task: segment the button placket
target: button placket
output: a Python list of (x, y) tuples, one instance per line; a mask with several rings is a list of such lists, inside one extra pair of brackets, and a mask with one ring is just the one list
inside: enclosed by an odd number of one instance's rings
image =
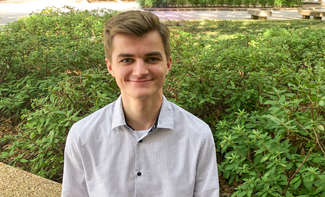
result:
[(142, 140), (141, 138), (141, 140), (137, 140), (135, 146), (136, 155), (135, 160), (136, 158), (135, 165), (135, 196), (137, 197), (141, 197), (143, 188), (142, 181), (143, 181), (141, 176), (143, 175), (141, 171), (143, 170), (142, 168), (141, 157), (142, 151), (141, 153)]

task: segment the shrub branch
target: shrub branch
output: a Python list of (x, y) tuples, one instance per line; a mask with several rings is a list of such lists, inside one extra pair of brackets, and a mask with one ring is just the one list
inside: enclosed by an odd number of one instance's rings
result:
[(305, 163), (309, 156), (311, 152), (314, 148), (316, 145), (315, 143), (314, 146), (311, 148), (310, 149), (306, 156), (304, 160), (296, 171), (291, 177), (288, 181), (287, 187), (286, 188), (284, 192), (282, 193), (284, 194), (286, 193), (289, 187), (291, 181), (299, 171), (304, 163)]

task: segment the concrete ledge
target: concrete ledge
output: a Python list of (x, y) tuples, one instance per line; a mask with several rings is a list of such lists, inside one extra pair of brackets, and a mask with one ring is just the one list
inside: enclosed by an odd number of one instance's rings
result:
[(325, 17), (325, 9), (310, 10), (306, 10), (302, 9), (300, 10), (298, 10), (298, 14), (301, 14), (302, 15), (302, 19), (310, 19), (310, 16), (313, 16), (315, 20), (316, 19), (321, 20), (322, 17)]
[(0, 196), (7, 197), (23, 196), (52, 197), (59, 197), (61, 194), (61, 184), (24, 171), (18, 169), (5, 164), (0, 162)]
[(247, 12), (249, 14), (257, 16), (262, 16), (266, 17), (268, 16), (272, 16), (272, 12), (267, 10), (255, 9), (248, 9)]
[(255, 19), (266, 20), (268, 16), (272, 16), (272, 12), (267, 10), (255, 9), (249, 9), (248, 8), (247, 13), (250, 14), (252, 19)]

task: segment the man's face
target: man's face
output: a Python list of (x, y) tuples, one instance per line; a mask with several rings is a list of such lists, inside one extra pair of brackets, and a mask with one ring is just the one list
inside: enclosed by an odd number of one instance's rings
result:
[(162, 40), (158, 31), (150, 31), (140, 37), (128, 34), (118, 34), (114, 36), (113, 43), (113, 49), (111, 61), (106, 60), (109, 73), (115, 78), (121, 92), (123, 99), (146, 99), (162, 97), (162, 87), (164, 83), (166, 75), (167, 75), (171, 67), (171, 57), (167, 61), (162, 41)]

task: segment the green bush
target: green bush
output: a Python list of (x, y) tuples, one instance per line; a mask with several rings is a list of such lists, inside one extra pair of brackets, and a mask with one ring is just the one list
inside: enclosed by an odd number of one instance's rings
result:
[(145, 0), (145, 2), (144, 6), (147, 7), (153, 7), (154, 3), (154, 1), (152, 0)]
[(244, 5), (248, 8), (249, 8), (250, 4), (250, 0), (243, 0)]
[(243, 2), (242, 0), (234, 0), (234, 4), (238, 6), (238, 7), (242, 7), (241, 6)]
[(136, 2), (140, 5), (138, 6), (145, 7), (145, 0), (136, 0)]
[[(68, 116), (76, 115), (74, 110), (80, 110), (80, 106), (62, 108), (68, 99), (74, 100), (65, 91), (66, 97), (54, 98), (51, 92), (56, 90), (51, 88), (58, 86), (66, 78), (72, 78), (80, 75), (80, 71), (87, 73), (89, 69), (94, 70), (105, 65), (103, 51), (102, 36), (103, 22), (118, 12), (104, 9), (89, 11), (81, 11), (65, 5), (62, 9), (53, 7), (45, 9), (39, 13), (35, 13), (26, 18), (21, 18), (16, 22), (8, 24), (1, 29), (0, 36), (0, 75), (2, 76), (0, 86), (0, 116), (20, 121), (20, 115), (24, 114), (20, 126), (21, 132), (15, 137), (7, 136), (0, 141), (13, 141), (12, 146), (8, 148), (7, 152), (2, 153), (2, 161), (9, 157), (16, 157), (10, 162), (13, 166), (18, 162), (30, 171), (48, 178), (61, 173), (58, 169), (62, 168), (62, 150), (69, 124), (65, 122)], [(79, 118), (92, 109), (89, 104), (88, 109), (84, 109), (77, 114)], [(76, 118), (71, 118), (70, 123), (75, 122)], [(65, 87), (72, 84), (66, 81)], [(52, 103), (53, 99), (61, 101)], [(49, 169), (49, 164), (54, 165)], [(65, 112), (67, 117), (63, 119)], [(62, 109), (60, 114), (58, 108)], [(89, 94), (89, 98), (94, 97)]]
[[(216, 127), (214, 134), (217, 140), (217, 146), (224, 155), (224, 159), (218, 169), (231, 185), (235, 181), (240, 184), (232, 196), (294, 196), (301, 195), (316, 196), (325, 195), (324, 149), (325, 97), (324, 41), (318, 29), (292, 29), (277, 28), (264, 30), (262, 34), (254, 35), (236, 34), (230, 39), (225, 39), (229, 36), (219, 36), (210, 42), (201, 37), (197, 39), (190, 33), (176, 32), (173, 48), (176, 53), (176, 61), (170, 76), (172, 76), (171, 82), (179, 82), (167, 84), (167, 95), (177, 103)], [(190, 47), (194, 50), (180, 51), (179, 49)]]
[(233, 7), (235, 3), (233, 2), (236, 0), (225, 0), (225, 5), (226, 3), (228, 7)]
[(250, 3), (254, 8), (259, 4), (259, 0), (251, 0)]
[[(52, 7), (44, 10), (42, 12), (33, 14), (29, 17), (21, 18), (16, 22), (4, 26), (0, 33), (0, 73), (2, 77), (0, 82), (0, 97), (5, 97), (0, 102), (0, 107), (2, 114), (7, 115), (19, 112), (18, 108), (28, 107), (30, 100), (42, 92), (38, 87), (41, 80), (45, 79), (48, 77), (54, 77), (64, 72), (74, 75), (75, 71), (87, 70), (95, 65), (100, 66), (103, 62), (102, 31), (102, 23), (117, 12), (105, 9), (89, 11), (82, 11), (66, 6), (61, 9)], [(14, 93), (20, 91), (20, 95)], [(10, 102), (11, 99), (16, 102)]]
[[(22, 121), (19, 128), (23, 131), (14, 137), (7, 136), (5, 140), (14, 141), (13, 145), (9, 147), (5, 153), (2, 153), (2, 157), (9, 157), (14, 156), (16, 152), (21, 153), (10, 162), (13, 166), (18, 162), (23, 163), (26, 170), (44, 177), (51, 178), (62, 175), (63, 153), (66, 137), (72, 124), (84, 117), (116, 99), (119, 93), (118, 89), (113, 78), (108, 75), (107, 71), (102, 72), (95, 69), (90, 69), (85, 73), (83, 73), (78, 76), (70, 76), (64, 73), (57, 76), (60, 80), (54, 85), (47, 88), (48, 94), (41, 98), (33, 100), (32, 109), (23, 111)], [(44, 83), (51, 83), (53, 79), (43, 82)]]
[(218, 5), (223, 6), (225, 4), (225, 0), (216, 0), (217, 4)]
[(266, 7), (266, 5), (268, 1), (269, 0), (259, 0), (259, 4), (263, 7)]
[(193, 6), (199, 6), (202, 2), (204, 0), (189, 0), (189, 4)]
[(283, 5), (283, 1), (285, 0), (274, 0), (274, 5), (278, 7), (282, 7)]
[[(171, 26), (171, 45), (173, 65), (165, 83), (164, 90), (166, 97), (207, 122), (212, 129), (216, 142), (220, 178), (225, 179), (229, 185), (236, 187), (233, 196), (318, 196), (325, 195), (324, 145), (325, 107), (325, 43), (324, 38), (325, 32), (315, 26), (324, 27), (324, 21), (306, 20), (284, 21), (184, 21), (184, 26)], [(57, 53), (57, 60), (49, 58), (51, 65), (41, 58), (22, 69), (23, 64), (7, 63), (17, 58), (9, 52), (9, 47), (0, 52), (1, 69), (0, 76), (4, 75), (3, 81), (0, 85), (0, 101), (1, 115), (13, 117), (22, 116), (18, 135), (3, 137), (0, 142), (7, 141), (12, 142), (1, 154), (1, 160), (47, 178), (59, 181), (62, 175), (64, 145), (67, 132), (73, 123), (116, 99), (119, 94), (119, 90), (113, 78), (106, 72), (101, 34), (105, 16), (96, 16), (91, 22), (97, 30), (91, 31), (92, 26), (83, 29), (88, 19), (85, 15), (93, 12), (77, 12), (72, 9), (68, 13), (62, 12), (59, 17), (62, 22), (54, 32), (55, 22), (47, 17), (58, 13), (52, 8), (30, 19), (25, 18), (4, 27), (0, 34), (1, 46), (7, 47), (6, 42), (15, 43), (17, 38), (22, 44), (32, 36), (36, 39), (43, 36), (45, 27), (54, 26), (47, 30), (48, 36), (45, 43), (51, 43), (49, 57)], [(70, 33), (79, 36), (69, 40), (62, 38), (62, 43), (56, 40), (65, 28), (65, 24), (76, 26), (84, 24)], [(39, 48), (27, 43), (21, 51), (35, 54)], [(39, 28), (29, 32), (21, 30), (21, 23), (27, 29), (32, 28), (36, 20), (40, 22)], [(75, 46), (74, 51), (70, 53), (70, 49), (60, 53), (55, 49), (61, 46)], [(81, 51), (90, 48), (84, 57), (78, 50), (80, 45)], [(33, 62), (27, 54), (24, 62)], [(79, 58), (86, 64), (77, 64)], [(65, 58), (67, 54), (76, 59)], [(20, 35), (15, 38), (8, 34)], [(42, 41), (40, 46), (46, 45)]]
[(267, 0), (267, 5), (271, 7), (274, 7), (275, 1), (276, 0)]
[[(176, 4), (183, 6), (187, 4), (188, 4), (187, 0), (178, 0), (178, 3)], [(213, 1), (214, 1), (215, 0), (213, 0)]]

